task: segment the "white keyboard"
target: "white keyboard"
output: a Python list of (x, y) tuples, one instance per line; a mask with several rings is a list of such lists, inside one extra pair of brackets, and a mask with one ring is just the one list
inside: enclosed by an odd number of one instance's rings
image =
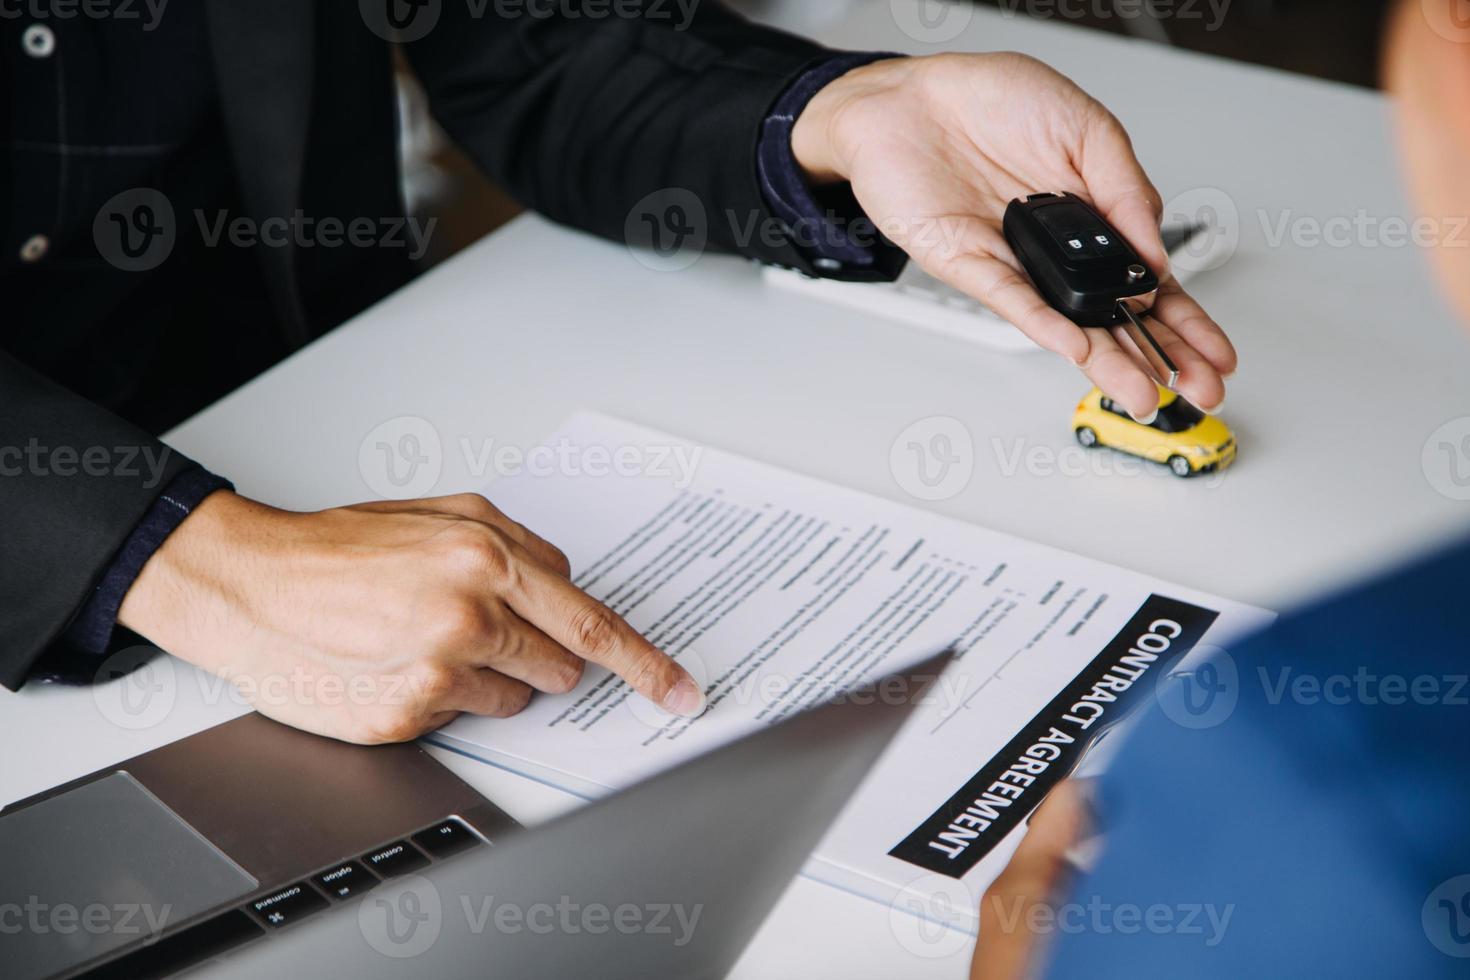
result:
[[(765, 281), (772, 286), (813, 296), (824, 301), (1003, 352), (1020, 353), (1042, 350), (1021, 332), (974, 299), (925, 273), (916, 263), (910, 262), (895, 283), (855, 283), (811, 278), (791, 270), (769, 267), (764, 270)], [(1165, 230), (1165, 240), (1176, 258), (1201, 228), (1173, 228)], [(1210, 267), (1197, 256), (1191, 262), (1175, 262), (1175, 275), (1182, 282), (1188, 280), (1188, 269)]]
[(764, 271), (766, 282), (777, 287), (807, 294), (823, 300), (915, 327), (952, 336), (993, 349), (1008, 352), (1040, 351), (1029, 338), (977, 301), (927, 274), (911, 261), (894, 283), (855, 283), (810, 278), (798, 272), (769, 266)]

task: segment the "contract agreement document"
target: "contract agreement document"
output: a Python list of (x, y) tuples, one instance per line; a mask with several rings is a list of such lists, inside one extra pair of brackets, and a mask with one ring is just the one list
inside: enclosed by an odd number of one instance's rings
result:
[(619, 678), (591, 665), (575, 693), (537, 697), (523, 714), (508, 720), (463, 717), (431, 738), (442, 745), (590, 798), (601, 795), (947, 647), (958, 659), (923, 693), (920, 707), (815, 853), (807, 875), (889, 904), (913, 895), (915, 912), (937, 907), (972, 930), (979, 896), (1005, 863), (1044, 793), (1073, 770), (1096, 739), (1135, 707), (1158, 697), (1182, 661), (1270, 623), (1270, 613), (1064, 552), (829, 484), (603, 416), (579, 414), (488, 493), (497, 506), (569, 553), (576, 584), (602, 600), (688, 669), (705, 686), (710, 708), (698, 720), (677, 719), (637, 697)]

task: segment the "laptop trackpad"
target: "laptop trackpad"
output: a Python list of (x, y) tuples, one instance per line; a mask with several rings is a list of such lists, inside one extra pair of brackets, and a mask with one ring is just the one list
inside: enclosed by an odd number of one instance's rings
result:
[(242, 898), (257, 889), (258, 883), (125, 772), (118, 772), (0, 818), (0, 932), (4, 933), (6, 976), (15, 980), (30, 980), (66, 970), (215, 907)]

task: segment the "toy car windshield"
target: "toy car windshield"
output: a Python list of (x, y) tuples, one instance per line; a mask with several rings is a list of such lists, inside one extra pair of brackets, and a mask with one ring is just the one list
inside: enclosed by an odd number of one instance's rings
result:
[(1197, 426), (1205, 417), (1204, 413), (1183, 399), (1178, 397), (1168, 405), (1160, 409), (1154, 426), (1163, 432), (1172, 434), (1185, 432)]

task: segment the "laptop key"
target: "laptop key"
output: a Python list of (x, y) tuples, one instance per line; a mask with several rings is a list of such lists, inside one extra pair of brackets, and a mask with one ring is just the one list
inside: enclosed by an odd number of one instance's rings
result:
[(328, 907), (328, 902), (317, 893), (305, 882), (300, 882), (252, 901), (248, 907), (271, 928), (280, 928), (292, 923), (312, 913)]
[(451, 818), (412, 836), (413, 841), (435, 858), (443, 858), (474, 846), (479, 843), (479, 839), (459, 820)]
[(342, 900), (370, 889), (378, 881), (356, 861), (348, 861), (329, 870), (315, 875), (312, 881), (335, 900)]
[(218, 956), (265, 934), (265, 930), (240, 909), (234, 909), (140, 946), (114, 959), (78, 974), (73, 980), (154, 980), (172, 975), (186, 968)]
[(430, 861), (407, 841), (395, 841), (363, 856), (363, 864), (381, 876), (387, 878), (406, 874), (428, 865)]

